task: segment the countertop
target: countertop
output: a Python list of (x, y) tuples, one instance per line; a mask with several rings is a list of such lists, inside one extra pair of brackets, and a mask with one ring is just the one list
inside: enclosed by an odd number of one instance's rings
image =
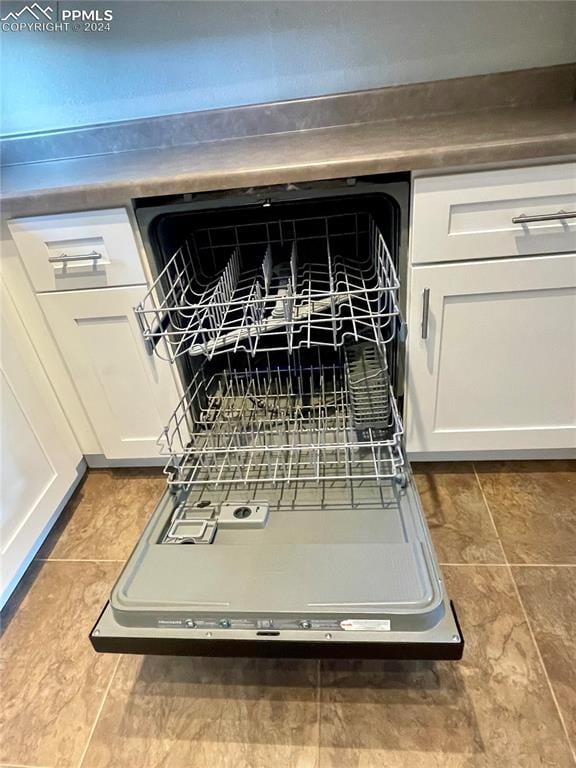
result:
[(314, 180), (379, 173), (443, 168), (576, 155), (576, 106), (572, 103), (545, 107), (510, 107), (372, 122), (230, 139), (157, 149), (134, 150), (94, 156), (11, 166), (2, 169), (2, 209), (5, 217), (126, 205), (132, 198)]

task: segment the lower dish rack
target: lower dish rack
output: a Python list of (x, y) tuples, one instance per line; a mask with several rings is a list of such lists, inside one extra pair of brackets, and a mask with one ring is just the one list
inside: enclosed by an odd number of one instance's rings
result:
[[(292, 354), (282, 365), (275, 363), (267, 356), (265, 365), (238, 368), (226, 367), (213, 374), (209, 373), (205, 365), (198, 370), (172, 416), (159, 441), (163, 454), (170, 457), (165, 470), (171, 485), (186, 487), (196, 485), (232, 485), (254, 483), (287, 483), (308, 481), (382, 479), (402, 476), (404, 461), (401, 448), (402, 424), (389, 381), (385, 380), (387, 398), (377, 400), (379, 412), (372, 415), (375, 427), (367, 426), (366, 413), (360, 429), (355, 418), (354, 403), (350, 395), (350, 376), (343, 355), (334, 363), (321, 364), (319, 354), (313, 365)], [(373, 386), (372, 378), (366, 378), (366, 387)], [(354, 384), (357, 392), (360, 384), (357, 375)]]

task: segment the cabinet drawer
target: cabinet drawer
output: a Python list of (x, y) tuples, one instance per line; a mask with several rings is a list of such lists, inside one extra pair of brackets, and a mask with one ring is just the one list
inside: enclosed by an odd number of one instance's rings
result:
[(576, 250), (576, 163), (421, 178), (416, 179), (414, 185), (411, 260), (413, 264), (570, 252)]
[(97, 211), (34, 217), (9, 221), (9, 227), (33, 286), (37, 292), (72, 290), (91, 288), (101, 288), (141, 283), (146, 281), (127, 213), (123, 208)]

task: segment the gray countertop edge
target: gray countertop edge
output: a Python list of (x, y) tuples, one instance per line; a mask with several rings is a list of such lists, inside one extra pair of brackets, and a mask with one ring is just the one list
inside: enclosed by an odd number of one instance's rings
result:
[(412, 149), (408, 148), (386, 153), (381, 150), (357, 157), (353, 155), (342, 157), (336, 152), (333, 160), (305, 161), (293, 163), (265, 164), (241, 169), (187, 170), (175, 175), (154, 177), (149, 180), (124, 178), (118, 180), (108, 179), (101, 182), (69, 184), (0, 195), (3, 218), (128, 205), (134, 198), (192, 192), (224, 190), (242, 187), (301, 182), (390, 172), (431, 171), (446, 167), (468, 167), (473, 170), (474, 166), (542, 158), (556, 158), (560, 161), (576, 154), (576, 121), (574, 130), (535, 136), (488, 140), (483, 143), (458, 143)]

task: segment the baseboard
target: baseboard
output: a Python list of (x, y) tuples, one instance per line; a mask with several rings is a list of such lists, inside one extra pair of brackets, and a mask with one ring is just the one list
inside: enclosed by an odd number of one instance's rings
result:
[(166, 457), (161, 457), (126, 459), (110, 459), (102, 454), (89, 454), (84, 457), (89, 468), (128, 468), (151, 467), (164, 467), (166, 463)]
[(407, 457), (412, 462), (462, 461), (524, 460), (545, 460), (576, 459), (576, 449), (540, 449), (518, 450), (470, 451), (442, 451), (420, 452), (408, 452)]

